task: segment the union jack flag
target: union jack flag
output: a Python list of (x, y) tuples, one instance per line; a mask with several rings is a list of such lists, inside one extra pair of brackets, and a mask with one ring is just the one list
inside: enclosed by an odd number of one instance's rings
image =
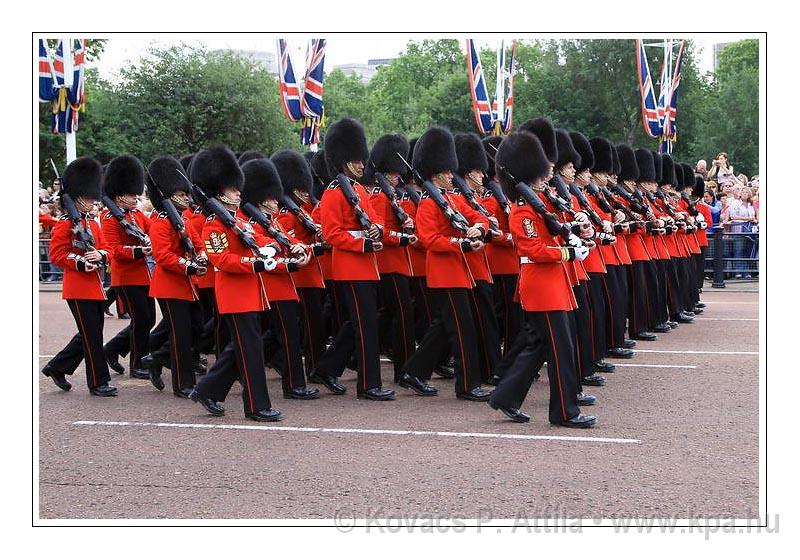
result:
[(512, 130), (513, 107), (514, 102), (513, 93), (513, 85), (515, 64), (516, 48), (516, 39), (512, 43), (512, 47), (508, 65), (508, 77), (504, 116), (503, 121), (503, 134), (507, 134)]
[(54, 134), (70, 133), (78, 130), (79, 112), (85, 110), (85, 81), (84, 68), (86, 39), (75, 40), (73, 59), (73, 81), (70, 87), (65, 86), (63, 43), (59, 41), (55, 55), (53, 66), (55, 71), (55, 76), (57, 87), (57, 94), (53, 102), (53, 122), (52, 129)]
[(313, 39), (307, 56), (303, 95), (301, 101), (301, 111), (305, 118), (303, 128), (301, 132), (301, 144), (306, 145), (319, 143), (319, 132), (324, 112), (323, 98), (324, 86), (324, 63), (326, 44), (326, 39)]
[(467, 39), (466, 45), (468, 73), (473, 111), (479, 131), (483, 134), (487, 134), (491, 133), (494, 124), (492, 116), (492, 112), (487, 89), (479, 56), (472, 39)]
[(279, 38), (278, 42), (279, 64), (279, 72), (280, 82), (279, 87), (283, 111), (288, 119), (292, 122), (296, 122), (303, 118), (303, 113), (301, 109), (300, 94), (300, 89), (297, 83), (294, 72), (288, 48), (285, 40)]
[(57, 93), (53, 68), (45, 43), (43, 39), (39, 39), (39, 58), (38, 62), (39, 70), (39, 102), (47, 102), (51, 101), (56, 97)]
[(657, 105), (650, 71), (645, 53), (644, 45), (641, 40), (636, 40), (638, 78), (641, 97), (641, 107), (644, 129), (648, 136), (655, 138), (662, 134), (662, 122), (659, 116), (659, 105)]

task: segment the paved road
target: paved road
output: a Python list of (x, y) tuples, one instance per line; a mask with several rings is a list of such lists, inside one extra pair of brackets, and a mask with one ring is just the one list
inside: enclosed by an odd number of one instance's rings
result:
[[(278, 424), (259, 425), (243, 418), (238, 385), (226, 403), (228, 414), (223, 418), (210, 418), (199, 405), (156, 391), (148, 382), (113, 376), (121, 396), (109, 400), (90, 396), (85, 387), (82, 366), (72, 379), (74, 390), (64, 394), (38, 372), (32, 372), (39, 389), (39, 493), (41, 518), (313, 518), (424, 515), (493, 519), (528, 517), (700, 516), (747, 517), (758, 512), (758, 294), (717, 292), (704, 294), (709, 303), (703, 319), (637, 347), (642, 350), (633, 360), (622, 361), (606, 387), (591, 388), (600, 404), (584, 410), (600, 417), (596, 429), (581, 431), (550, 427), (546, 417), (547, 375), (535, 384), (523, 408), (533, 415), (531, 424), (512, 424), (485, 404), (457, 400), (448, 382), (439, 379), (440, 397), (421, 399), (398, 387), (398, 400), (384, 403), (355, 400), (355, 374), (344, 374), (348, 395), (305, 402), (283, 400), (275, 372), (268, 372), (270, 394), (287, 419)], [(68, 309), (57, 293), (40, 293), (40, 355), (54, 354), (75, 331)], [(107, 337), (125, 324), (115, 318), (106, 322)], [(332, 428), (339, 431), (282, 431), (274, 428)], [(515, 435), (598, 439), (515, 439)], [(391, 387), (391, 370), (384, 364), (384, 384)], [(126, 425), (85, 422), (130, 422)]]

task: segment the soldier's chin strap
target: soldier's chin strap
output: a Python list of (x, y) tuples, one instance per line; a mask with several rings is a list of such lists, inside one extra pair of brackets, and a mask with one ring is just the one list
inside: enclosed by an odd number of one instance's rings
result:
[(217, 198), (224, 204), (225, 204), (237, 207), (240, 205), (240, 201), (235, 201), (230, 199), (223, 194), (220, 194)]
[(353, 162), (347, 162), (346, 164), (346, 168), (354, 179), (358, 180), (359, 179), (363, 176), (363, 173), (361, 173), (353, 166)]
[(179, 197), (174, 193), (170, 198), (174, 205), (181, 210), (188, 208), (191, 201), (191, 199), (184, 199)]

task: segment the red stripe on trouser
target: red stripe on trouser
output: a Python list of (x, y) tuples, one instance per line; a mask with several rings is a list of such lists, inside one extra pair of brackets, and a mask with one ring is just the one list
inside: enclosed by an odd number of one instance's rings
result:
[[(612, 300), (611, 296), (605, 277), (603, 277), (603, 288), (606, 295), (607, 301), (606, 311), (607, 323), (610, 327), (610, 331), (612, 344), (616, 342), (614, 334), (615, 330), (615, 324), (612, 303), (611, 305)], [(608, 333), (607, 331), (606, 336), (606, 342), (608, 345)]]
[(281, 328), (283, 332), (283, 337), (284, 353), (286, 357), (286, 363), (289, 370), (288, 375), (288, 382), (290, 390), (294, 388), (292, 381), (292, 376), (293, 374), (291, 362), (292, 362), (290, 355), (291, 350), (289, 349), (287, 332), (285, 326), (281, 311), (280, 312), (280, 307), (276, 302), (275, 309), (279, 320), (281, 324)]
[(358, 307), (354, 285), (351, 281), (350, 285), (353, 298), (353, 305), (356, 312), (356, 317), (358, 325), (361, 348), (361, 358), (362, 366), (361, 373), (363, 384), (363, 389), (367, 390), (367, 377), (366, 360), (364, 342), (364, 333), (361, 322), (360, 311)]
[(504, 356), (511, 342), (514, 342), (508, 340), (510, 332), (510, 322), (511, 308), (508, 299), (508, 292), (506, 288), (506, 280), (504, 276), (500, 276), (501, 286), (504, 302), (504, 334), (503, 338), (504, 342), (503, 349), (503, 354)]
[(488, 356), (488, 346), (484, 332), (483, 323), (481, 317), (481, 311), (478, 300), (477, 286), (471, 292), (477, 322), (481, 338), (479, 343), (483, 350), (483, 355), (487, 371), (491, 373), (491, 368)]
[(90, 364), (92, 372), (93, 387), (91, 388), (97, 387), (96, 374), (96, 369), (94, 365), (92, 353), (89, 344), (89, 340), (79, 309), (77, 302), (75, 302), (75, 311), (78, 318), (78, 323), (79, 329), (83, 338), (83, 343), (86, 362)]
[(631, 306), (629, 310), (629, 316), (631, 324), (629, 326), (629, 330), (633, 330), (631, 334), (637, 334), (641, 331), (638, 328), (638, 322), (636, 318), (638, 303), (637, 293), (635, 288), (636, 282), (636, 271), (634, 266), (632, 263), (631, 268), (632, 273), (630, 279), (631, 301)]
[(307, 302), (303, 299), (301, 299), (303, 306), (305, 316), (304, 319), (304, 324), (306, 332), (306, 339), (305, 346), (307, 350), (306, 355), (310, 358), (310, 362), (309, 368), (313, 368), (315, 365), (315, 350), (312, 345), (311, 318), (311, 314)]
[(178, 381), (179, 388), (182, 387), (181, 381), (179, 359), (176, 346), (177, 344), (177, 334), (173, 319), (173, 313), (169, 305), (169, 300), (165, 298), (164, 302), (170, 324), (171, 334), (171, 339), (170, 350), (173, 357), (174, 371)]
[(453, 303), (450, 290), (446, 289), (447, 294), (449, 299), (456, 327), (459, 343), (459, 348), (462, 360), (462, 376), (464, 383), (464, 392), (468, 391), (467, 382), (467, 364), (465, 359), (463, 339), (461, 332), (460, 323), (458, 319), (458, 314)]
[(241, 358), (241, 363), (242, 371), (247, 387), (247, 391), (250, 404), (250, 413), (255, 412), (253, 400), (252, 389), (249, 376), (246, 365), (246, 358), (239, 333), (238, 327), (236, 323), (236, 315), (232, 313), (231, 318), (236, 336)]
[(125, 301), (126, 310), (131, 317), (130, 326), (131, 327), (129, 336), (131, 348), (130, 357), (130, 367), (132, 370), (136, 360), (137, 355), (135, 342), (136, 338), (135, 334), (136, 330), (136, 319), (133, 307), (130, 302), (130, 299), (124, 286), (119, 286)]
[(647, 281), (645, 277), (645, 281), (643, 284), (645, 303), (644, 307), (645, 313), (645, 320), (646, 324), (642, 328), (648, 328), (651, 323), (650, 312), (650, 299), (649, 292), (647, 288)]
[(391, 277), (395, 290), (397, 306), (400, 314), (400, 323), (402, 334), (402, 339), (404, 351), (402, 362), (404, 363), (408, 360), (409, 354), (405, 329), (405, 318), (403, 310), (403, 303), (400, 296), (396, 281), (396, 276), (391, 274)]
[[(592, 308), (591, 301), (591, 290), (587, 284), (587, 301), (589, 301), (590, 332), (591, 336), (590, 341), (591, 343), (592, 355), (593, 360), (597, 354), (595, 346), (595, 336), (594, 332), (595, 316), (595, 312)], [(590, 279), (590, 283), (594, 281), (594, 279)]]
[(556, 375), (562, 410), (563, 419), (567, 421), (566, 413), (566, 409), (563, 394), (563, 389), (561, 383), (561, 379), (559, 363), (557, 355), (557, 350), (550, 322), (549, 313), (544, 312), (548, 327), (551, 343), (552, 353), (556, 369)]
[(432, 321), (432, 317), (426, 292), (426, 288), (423, 282), (421, 280), (419, 283), (418, 281), (420, 293), (422, 297), (423, 303), (425, 308), (428, 321), (429, 325)]

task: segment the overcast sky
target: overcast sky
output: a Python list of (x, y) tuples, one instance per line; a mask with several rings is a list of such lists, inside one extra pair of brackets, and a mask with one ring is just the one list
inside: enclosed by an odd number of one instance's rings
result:
[[(103, 77), (113, 79), (120, 68), (128, 61), (137, 61), (145, 54), (151, 45), (166, 46), (183, 42), (189, 44), (202, 44), (211, 49), (228, 49), (276, 52), (277, 34), (225, 34), (203, 35), (183, 34), (165, 35), (129, 35), (112, 36), (99, 60), (94, 62)], [(326, 52), (325, 67), (327, 72), (338, 65), (350, 63), (366, 63), (368, 59), (395, 57), (403, 51), (409, 40), (420, 40), (433, 37), (429, 34), (329, 34)], [(718, 37), (704, 35), (693, 39), (699, 51), (699, 66), (701, 73), (711, 72), (713, 63), (713, 43), (736, 39), (729, 35)], [(296, 74), (302, 76), (307, 42), (313, 36), (296, 34), (282, 36), (288, 40)], [(495, 48), (502, 37), (508, 42), (514, 37), (503, 37), (496, 34), (476, 37), (477, 43)]]

